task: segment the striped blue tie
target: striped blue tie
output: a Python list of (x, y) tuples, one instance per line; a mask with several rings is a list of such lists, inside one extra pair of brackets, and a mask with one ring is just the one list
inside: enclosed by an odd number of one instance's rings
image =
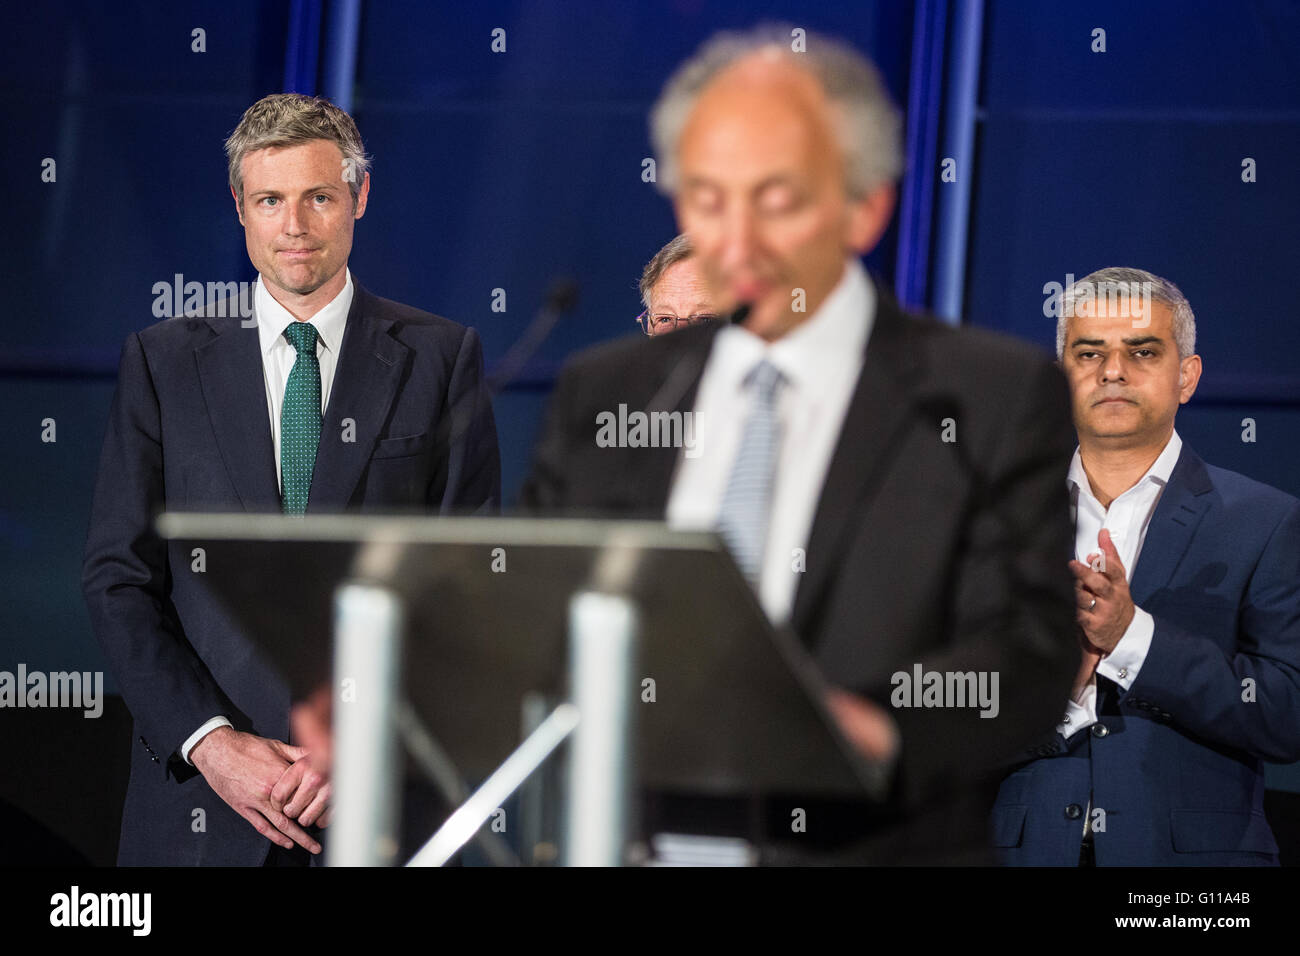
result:
[(777, 399), (784, 377), (776, 367), (764, 359), (750, 371), (744, 381), (745, 387), (755, 389), (754, 403), (746, 422), (718, 515), (717, 528), (730, 549), (737, 564), (756, 589), (759, 581), (770, 514), (780, 438), (780, 424), (777, 412)]

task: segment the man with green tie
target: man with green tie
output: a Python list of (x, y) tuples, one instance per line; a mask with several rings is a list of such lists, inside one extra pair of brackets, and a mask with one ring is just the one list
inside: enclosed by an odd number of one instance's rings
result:
[(351, 116), (323, 98), (277, 93), (250, 106), (226, 143), (230, 188), (251, 261), (259, 273), (250, 316), (241, 316), (231, 302), (212, 303), (203, 314), (166, 319), (127, 338), (101, 459), (83, 570), (83, 587), (96, 637), (104, 648), (134, 719), (132, 765), (118, 857), (122, 865), (257, 865), (302, 861), (321, 850), (316, 828), (328, 820), (329, 784), (311, 768), (306, 750), (289, 744), (289, 693), (192, 569), (190, 555), (157, 537), (151, 524), (159, 510), (315, 513), (360, 510), (494, 511), (499, 508), (500, 468), (495, 423), (483, 378), (481, 346), (476, 332), (441, 317), (375, 296), (355, 282), (347, 266), (355, 223), (364, 215), (370, 195), (370, 162)]

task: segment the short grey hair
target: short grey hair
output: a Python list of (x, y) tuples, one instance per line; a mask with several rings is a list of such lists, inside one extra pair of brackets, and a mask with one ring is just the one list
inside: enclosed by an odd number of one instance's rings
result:
[(671, 75), (650, 114), (650, 133), (657, 157), (657, 188), (669, 195), (677, 189), (676, 152), (680, 136), (701, 92), (721, 71), (754, 52), (770, 50), (809, 72), (819, 81), (837, 113), (835, 125), (845, 161), (847, 193), (858, 200), (880, 185), (897, 181), (903, 166), (901, 116), (873, 63), (848, 44), (811, 32), (805, 32), (805, 52), (794, 52), (791, 41), (793, 26), (765, 24), (748, 31), (717, 33)]
[(651, 309), (650, 296), (653, 289), (665, 272), (675, 264), (691, 257), (694, 252), (688, 235), (682, 234), (677, 236), (660, 249), (650, 260), (644, 268), (639, 284), (641, 299), (646, 310)]
[(1151, 300), (1165, 304), (1171, 310), (1173, 334), (1180, 360), (1195, 354), (1196, 327), (1194, 314), (1186, 297), (1175, 283), (1145, 270), (1127, 267), (1108, 267), (1092, 272), (1063, 290), (1057, 324), (1056, 349), (1058, 359), (1063, 358), (1067, 333), (1067, 319), (1075, 314), (1077, 303), (1087, 295), (1097, 301), (1097, 290), (1141, 290), (1139, 294), (1149, 293)]
[(349, 114), (324, 97), (315, 97), (292, 93), (267, 95), (249, 107), (225, 143), (229, 182), (241, 207), (243, 198), (242, 161), (247, 154), (264, 148), (293, 146), (320, 139), (335, 143), (344, 157), (339, 176), (350, 186), (354, 208), (362, 185), (371, 165), (355, 123)]

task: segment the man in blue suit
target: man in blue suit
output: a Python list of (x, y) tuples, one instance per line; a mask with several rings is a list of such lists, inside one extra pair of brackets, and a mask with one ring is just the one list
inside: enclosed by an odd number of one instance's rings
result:
[(347, 267), (355, 221), (365, 213), (370, 182), (367, 157), (352, 118), (324, 99), (280, 93), (251, 106), (226, 144), (231, 189), (252, 262), (259, 272), (250, 316), (241, 315), (237, 297), (199, 314), (168, 319), (127, 338), (102, 454), (84, 562), (83, 586), (96, 636), (105, 650), (134, 719), (131, 772), (118, 863), (254, 865), (300, 861), (321, 849), (316, 828), (328, 821), (329, 784), (312, 766), (307, 751), (288, 743), (290, 699), (287, 690), (191, 569), (191, 555), (157, 538), (151, 524), (160, 510), (314, 513), (349, 510), (495, 511), (499, 506), (501, 465), (477, 333), (440, 317), (375, 296), (355, 283)]
[(1204, 462), (1174, 431), (1175, 411), (1193, 395), (1201, 373), (1192, 310), (1176, 285), (1142, 270), (1115, 268), (1098, 271), (1065, 291), (1058, 323), (1057, 351), (1071, 384), (1078, 444), (1069, 475), (1078, 560), (1074, 561), (1082, 662), (1055, 737), (1032, 750), (1002, 784), (992, 818), (992, 838), (1004, 863), (1020, 865), (1276, 865), (1278, 848), (1263, 812), (1263, 762), (1300, 760), (1300, 501), (1280, 491)]

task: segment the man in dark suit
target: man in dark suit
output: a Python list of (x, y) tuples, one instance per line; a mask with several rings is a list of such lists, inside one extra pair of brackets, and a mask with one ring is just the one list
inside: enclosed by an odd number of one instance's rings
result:
[(477, 334), (448, 320), (374, 295), (354, 283), (347, 267), (354, 224), (365, 212), (369, 188), (368, 161), (352, 118), (326, 100), (282, 93), (250, 106), (227, 143), (231, 189), (258, 277), (251, 316), (241, 315), (237, 297), (199, 315), (170, 318), (127, 338), (100, 464), (82, 583), (95, 633), (106, 652), (134, 719), (131, 777), (122, 826), (119, 863), (260, 865), (320, 852), (314, 828), (328, 821), (329, 786), (304, 749), (288, 744), (289, 693), (204, 585), (188, 554), (156, 537), (151, 524), (160, 510), (314, 513), (349, 510), (493, 511), (499, 507), (499, 451)]
[[(1070, 580), (1062, 563), (1069, 555), (1069, 528), (1063, 482), (1069, 452), (1067, 391), (1058, 369), (1031, 348), (996, 335), (909, 316), (863, 271), (858, 257), (878, 243), (891, 215), (899, 166), (898, 117), (873, 68), (852, 49), (809, 35), (806, 52), (791, 53), (789, 36), (760, 33), (717, 37), (670, 79), (652, 118), (660, 175), (721, 311), (744, 310), (740, 324), (707, 323), (649, 339), (638, 337), (596, 348), (573, 361), (560, 378), (521, 504), (533, 512), (665, 518), (676, 527), (718, 527), (774, 624), (792, 629), (838, 689), (828, 702), (850, 742), (892, 770), (892, 792), (885, 806), (807, 809), (806, 834), (793, 833), (788, 807), (762, 836), (770, 859), (819, 859), (877, 863), (980, 862), (988, 858), (984, 821), (995, 791), (997, 763), (1051, 724), (1054, 695), (1067, 690), (1072, 663)], [(621, 447), (600, 436), (598, 424), (626, 409), (694, 415), (691, 447)], [(919, 666), (922, 672), (996, 679), (997, 716), (966, 705), (919, 706), (896, 690)]]
[(1093, 273), (1066, 291), (1058, 326), (1058, 350), (1072, 387), (1078, 442), (1068, 479), (1076, 521), (1075, 573), (1082, 662), (1056, 733), (1024, 754), (1020, 766), (1003, 782), (992, 819), (993, 839), (1004, 862), (1019, 865), (1276, 865), (1278, 848), (1263, 811), (1265, 761), (1300, 760), (1300, 500), (1241, 475), (1205, 464), (1174, 430), (1176, 411), (1193, 396), (1201, 373), (1192, 309), (1176, 284), (1139, 269), (1112, 268)]

